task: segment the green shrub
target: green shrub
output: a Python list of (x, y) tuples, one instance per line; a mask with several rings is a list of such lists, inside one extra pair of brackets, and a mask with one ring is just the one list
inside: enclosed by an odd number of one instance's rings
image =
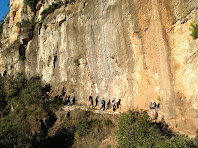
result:
[(26, 56), (20, 56), (19, 59), (20, 60), (22, 61), (26, 60)]
[(113, 122), (109, 119), (104, 119), (106, 120), (102, 120), (104, 121), (104, 125), (108, 127), (114, 127), (114, 126)]
[(32, 24), (29, 20), (25, 20), (23, 19), (21, 24), (23, 28), (24, 27), (28, 27), (32, 26)]
[(89, 132), (90, 131), (88, 121), (87, 117), (88, 119), (88, 115), (86, 111), (82, 111), (80, 114), (79, 118), (76, 125), (77, 132), (76, 130), (77, 134), (76, 132), (75, 136), (76, 134), (80, 137), (86, 136)]
[(2, 117), (6, 117), (5, 116), (9, 115), (11, 107), (9, 104), (4, 108), (4, 110), (2, 112)]
[(174, 139), (171, 140), (171, 146), (172, 148), (176, 147), (180, 148), (178, 147), (187, 148), (195, 148), (196, 147), (193, 143), (193, 142), (188, 139), (188, 138), (183, 135), (175, 135)]
[(80, 65), (79, 58), (78, 58), (74, 60), (75, 65), (78, 66)]
[(190, 31), (193, 33), (189, 34), (194, 38), (192, 39), (197, 39), (198, 37), (198, 24), (192, 23), (191, 23), (190, 27)]
[(7, 13), (4, 13), (3, 17), (2, 15), (3, 20), (0, 20), (0, 38), (1, 36), (1, 35), (3, 31), (3, 26), (5, 22), (6, 21), (4, 21), (7, 15)]
[(20, 28), (21, 27), (21, 23), (19, 21), (18, 23), (17, 21), (16, 26)]
[(26, 82), (25, 75), (20, 73), (15, 77), (14, 76), (10, 76), (9, 81), (8, 79), (9, 83), (9, 90), (7, 94), (8, 99), (14, 97), (14, 96), (18, 96), (21, 91), (25, 88), (26, 84), (27, 80)]
[(3, 79), (0, 75), (0, 112), (6, 107), (7, 103), (5, 99), (5, 93), (4, 86), (5, 88), (4, 84)]
[(65, 5), (67, 5), (67, 4), (75, 2), (77, 0), (65, 0)]
[(22, 90), (20, 94), (20, 100), (21, 100), (25, 103), (23, 104), (29, 105), (34, 104), (38, 104), (40, 103), (42, 94), (41, 89), (41, 81), (39, 80), (34, 80), (32, 83), (31, 81), (29, 85), (28, 83), (28, 87)]
[(91, 127), (100, 127), (101, 125), (101, 120), (97, 119), (92, 119), (89, 124)]
[(163, 134), (159, 129), (160, 128), (156, 125), (158, 124), (153, 124), (149, 118), (149, 116), (145, 113), (139, 114), (141, 113), (129, 111), (128, 113), (125, 113), (121, 115), (118, 127), (117, 135), (118, 137), (118, 142), (117, 146), (118, 148), (127, 147), (140, 147), (144, 148), (149, 147), (168, 147), (166, 148), (173, 147), (175, 148), (180, 147), (195, 147), (191, 141), (186, 138), (182, 136), (178, 136), (171, 135), (172, 137), (171, 139)]
[(59, 8), (63, 5), (62, 1), (60, 1), (56, 3), (52, 3), (47, 9), (43, 10), (42, 14), (41, 12), (42, 18), (42, 22), (49, 14), (54, 12), (54, 10)]
[(45, 23), (44, 25), (44, 29), (46, 30), (47, 29), (47, 25)]
[(32, 11), (36, 11), (36, 6), (39, 1), (40, 0), (26, 0), (27, 5), (31, 8)]
[(33, 23), (32, 23), (28, 20), (24, 20), (24, 18), (21, 22), (17, 22), (16, 25), (16, 26), (20, 28), (23, 27), (32, 27)]
[(51, 111), (53, 112), (58, 110), (59, 107), (63, 105), (60, 99), (58, 98), (54, 98), (54, 99), (47, 102), (43, 102), (42, 104), (42, 108), (46, 111), (48, 112)]
[(0, 23), (0, 38), (3, 31), (4, 20), (1, 20)]
[(30, 139), (28, 138), (29, 132), (29, 130), (26, 122), (22, 120), (18, 120), (14, 118), (16, 117), (11, 116), (10, 118), (9, 116), (1, 120), (0, 129), (0, 142), (2, 145), (2, 147), (30, 147)]

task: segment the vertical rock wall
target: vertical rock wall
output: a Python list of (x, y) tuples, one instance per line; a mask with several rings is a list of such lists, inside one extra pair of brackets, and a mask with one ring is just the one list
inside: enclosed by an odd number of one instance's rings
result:
[[(193, 136), (198, 124), (198, 87), (196, 75), (198, 74), (197, 65), (198, 65), (197, 52), (198, 41), (189, 36), (190, 32), (189, 29), (191, 21), (197, 21), (197, 12), (198, 2), (191, 0), (188, 1), (182, 0), (91, 0), (78, 0), (73, 4), (68, 4), (67, 7), (62, 6), (44, 20), (42, 27), (36, 26), (36, 31), (33, 39), (26, 45), (26, 60), (13, 64), (13, 57), (18, 56), (18, 51), (15, 47), (7, 49), (1, 47), (1, 63), (15, 66), (7, 71), (9, 73), (21, 71), (25, 72), (27, 76), (35, 76), (39, 75), (44, 83), (50, 83), (52, 87), (51, 95), (55, 95), (59, 94), (64, 86), (68, 94), (75, 95), (79, 104), (88, 104), (88, 97), (91, 93), (95, 96), (104, 97), (106, 100), (114, 98), (122, 100), (121, 110), (124, 111), (135, 108), (142, 109), (147, 109), (151, 100), (154, 100), (160, 104), (159, 113), (159, 119), (163, 115), (168, 123), (176, 130)], [(42, 6), (39, 2), (39, 11), (37, 11), (38, 20), (41, 12), (52, 1), (46, 1)], [(9, 59), (2, 58), (7, 54)]]

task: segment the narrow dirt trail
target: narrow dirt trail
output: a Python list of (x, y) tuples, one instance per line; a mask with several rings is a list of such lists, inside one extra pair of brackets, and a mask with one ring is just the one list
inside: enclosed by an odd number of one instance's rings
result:
[(73, 106), (66, 105), (62, 108), (64, 109), (62, 110), (69, 111), (77, 109), (88, 111), (90, 111), (94, 113), (103, 114), (121, 114), (120, 110), (118, 108), (118, 111), (113, 112), (112, 109), (104, 110), (104, 111), (99, 109), (99, 107), (97, 107), (93, 109), (90, 108), (86, 106), (72, 105)]

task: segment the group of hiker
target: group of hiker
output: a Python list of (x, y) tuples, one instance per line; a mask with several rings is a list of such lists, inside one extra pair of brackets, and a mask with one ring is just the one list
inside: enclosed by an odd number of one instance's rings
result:
[[(114, 97), (112, 101), (109, 99), (107, 103), (106, 105), (106, 102), (105, 100), (104, 97), (100, 100), (101, 106), (100, 110), (105, 110), (106, 107), (106, 110), (110, 108), (111, 104), (112, 106), (113, 111), (116, 111), (116, 108), (120, 108), (119, 107), (121, 103), (121, 99), (118, 100), (116, 104), (116, 100)], [(152, 120), (156, 120), (158, 116), (158, 113), (156, 111), (157, 106), (154, 100), (152, 100), (149, 107), (151, 112), (151, 118)], [(96, 108), (98, 105), (99, 100), (99, 96), (96, 96), (95, 101), (95, 106), (94, 104), (94, 100), (92, 94), (89, 97), (89, 107)], [(68, 97), (67, 95), (63, 101), (64, 104), (67, 105), (75, 105), (76, 100), (75, 97), (71, 98), (69, 94)], [(45, 96), (45, 100), (48, 101), (49, 101), (49, 92), (47, 92)], [(107, 105), (107, 107), (105, 106)]]
[[(72, 97), (71, 99), (70, 95), (67, 96), (62, 99), (62, 101), (64, 104), (65, 105), (75, 105), (76, 100), (74, 95), (73, 99)], [(48, 91), (45, 95), (45, 101), (49, 101), (49, 93)]]
[(75, 97), (71, 98), (69, 94), (66, 98), (66, 102), (65, 100), (64, 103), (66, 105), (75, 105), (76, 100)]
[[(119, 99), (119, 100), (116, 104), (115, 98), (111, 101), (110, 99), (108, 100), (106, 110), (110, 108), (111, 104), (112, 104), (113, 108), (113, 112), (114, 110), (115, 112), (117, 107), (118, 109), (121, 103), (121, 99)], [(99, 100), (99, 96), (98, 95), (95, 99), (95, 105), (94, 107), (94, 102), (92, 94), (89, 96), (89, 107), (96, 108), (98, 105)], [(104, 96), (101, 100), (101, 106), (100, 110), (105, 110), (106, 102), (104, 98)]]
[[(116, 109), (120, 108), (121, 103), (121, 99), (119, 99), (116, 103), (116, 98), (113, 98), (111, 102), (110, 98), (106, 104), (106, 102), (104, 98), (105, 97), (103, 97), (100, 102), (101, 104), (100, 110), (105, 110), (106, 108), (106, 110), (111, 108), (111, 104), (112, 105), (112, 109), (115, 113)], [(159, 102), (157, 105), (154, 100), (152, 100), (149, 106), (149, 108), (151, 112), (151, 119), (153, 120), (157, 120), (158, 117), (157, 108), (159, 108)], [(61, 101), (63, 101), (64, 105), (75, 105), (76, 100), (75, 97), (75, 95), (72, 99), (69, 94), (68, 96), (64, 97), (65, 98)], [(92, 109), (97, 107), (98, 105), (99, 100), (99, 96), (96, 96), (95, 101), (95, 106), (94, 104), (94, 100), (92, 94), (89, 97), (89, 108), (91, 107)], [(45, 100), (48, 101), (49, 101), (49, 93), (48, 91), (45, 95)], [(198, 144), (198, 128), (196, 132), (197, 134), (195, 138), (195, 139)], [(163, 115), (161, 121), (164, 125), (166, 124), (164, 118), (164, 117)]]

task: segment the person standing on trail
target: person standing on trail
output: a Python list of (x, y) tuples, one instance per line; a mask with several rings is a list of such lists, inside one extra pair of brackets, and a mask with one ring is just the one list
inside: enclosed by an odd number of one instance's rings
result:
[(198, 130), (197, 128), (197, 132), (196, 130), (197, 135), (195, 136), (195, 140), (198, 145)]
[(117, 111), (116, 110), (115, 100), (113, 99), (112, 101), (113, 111)]
[(101, 106), (103, 106), (99, 109), (101, 110), (101, 109), (105, 110), (105, 102), (104, 97), (101, 101)]
[(91, 105), (93, 109), (93, 100), (92, 93), (89, 97), (89, 101), (90, 103), (89, 108)]
[(98, 100), (99, 97), (97, 96), (95, 100), (96, 105), (94, 106), (96, 107), (99, 101)]
[(107, 109), (111, 108), (110, 107), (111, 102), (109, 98), (109, 100), (107, 104)]
[(72, 105), (76, 105), (75, 104), (76, 99), (75, 101), (75, 95), (72, 100)]
[(45, 100), (48, 101), (49, 101), (49, 94), (48, 93), (50, 92), (47, 92), (45, 96)]
[(71, 99), (69, 94), (67, 98), (67, 103), (65, 104), (69, 105), (73, 105), (71, 103)]
[(151, 111), (151, 116), (152, 120), (155, 120), (156, 118), (156, 102), (155, 104), (154, 100), (152, 100), (149, 107)]
[(118, 109), (121, 104), (121, 99), (119, 99), (119, 101), (117, 103), (117, 107)]

